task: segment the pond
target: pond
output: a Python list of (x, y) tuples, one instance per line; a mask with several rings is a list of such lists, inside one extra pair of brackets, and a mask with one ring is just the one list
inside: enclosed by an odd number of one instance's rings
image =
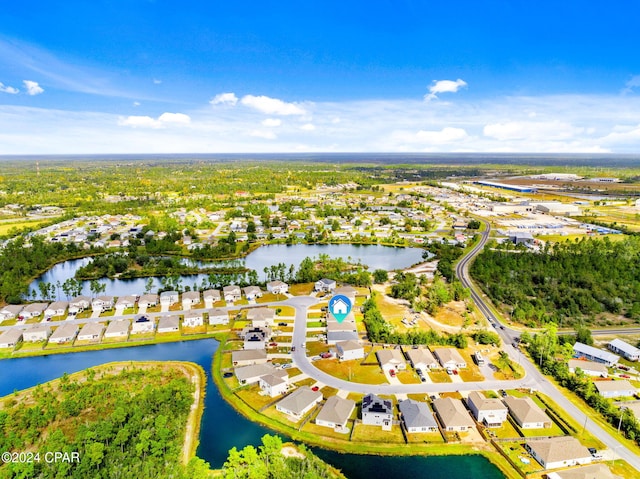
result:
[[(407, 248), (376, 245), (353, 245), (347, 244), (325, 245), (307, 245), (299, 244), (290, 246), (284, 245), (269, 245), (261, 247), (249, 254), (243, 262), (246, 267), (257, 271), (260, 278), (264, 279), (264, 268), (280, 263), (284, 263), (288, 266), (292, 264), (297, 268), (305, 257), (317, 257), (323, 253), (333, 258), (340, 257), (348, 261), (361, 263), (368, 266), (371, 271), (378, 269), (392, 270), (397, 269), (403, 269), (422, 261), (423, 250), (419, 248)], [(55, 285), (73, 277), (77, 269), (91, 261), (91, 257), (63, 262), (57, 264), (39, 278), (33, 281), (30, 286), (30, 291), (36, 291), (36, 297), (40, 297), (38, 283), (45, 282)], [(104, 279), (100, 281), (106, 285), (104, 295), (120, 296), (132, 294), (142, 294), (145, 290), (147, 278), (137, 278), (133, 279)], [(202, 281), (208, 279), (206, 274), (181, 276), (182, 287), (188, 286), (193, 287), (195, 283), (202, 284)], [(89, 281), (84, 281), (82, 294), (90, 296)], [(160, 280), (156, 277), (151, 291), (157, 291), (161, 286)], [(61, 289), (57, 294), (61, 300), (65, 297)], [(213, 265), (217, 263), (198, 263), (204, 265)], [(224, 265), (225, 261), (218, 264)]]
[[(216, 468), (221, 467), (231, 447), (241, 448), (249, 444), (258, 445), (262, 436), (270, 431), (244, 418), (223, 400), (211, 378), (211, 359), (218, 345), (217, 341), (208, 339), (196, 341), (159, 344), (126, 348), (26, 358), (9, 359), (0, 361), (0, 397), (59, 377), (66, 372), (71, 373), (101, 364), (116, 361), (161, 361), (178, 360), (189, 361), (199, 364), (207, 373), (207, 389), (205, 397), (205, 407), (201, 425), (200, 442), (197, 454)], [(394, 457), (345, 454), (314, 448), (314, 452), (331, 464), (342, 470), (349, 479), (370, 479), (378, 477), (389, 479), (412, 477), (430, 479), (444, 478), (451, 479), (475, 478), (490, 479), (499, 479), (504, 477), (498, 469), (481, 456), (459, 456), (425, 457), (420, 456)]]

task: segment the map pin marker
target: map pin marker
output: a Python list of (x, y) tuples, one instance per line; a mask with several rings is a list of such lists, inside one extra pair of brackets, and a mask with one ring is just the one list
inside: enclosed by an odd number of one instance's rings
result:
[(352, 308), (352, 304), (350, 299), (343, 295), (335, 295), (330, 299), (329, 304), (329, 311), (338, 322), (339, 323), (343, 322), (350, 312)]

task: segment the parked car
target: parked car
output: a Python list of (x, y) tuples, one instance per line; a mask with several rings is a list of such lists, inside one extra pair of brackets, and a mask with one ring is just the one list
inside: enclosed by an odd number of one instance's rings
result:
[(454, 375), (458, 375), (458, 371), (454, 369), (453, 372)]
[(448, 375), (452, 375), (453, 373), (452, 369), (448, 368), (447, 367), (446, 371)]
[(424, 376), (420, 376), (421, 382), (426, 382), (426, 378)]
[(291, 352), (295, 352), (296, 348), (297, 347), (293, 346), (291, 348)]
[(624, 365), (619, 364), (618, 363), (617, 368), (625, 371), (629, 371), (630, 369), (629, 367)]
[(627, 379), (630, 379), (630, 376), (625, 374), (620, 374), (619, 377)]
[(389, 369), (389, 373), (391, 377), (395, 377), (396, 375), (396, 374), (395, 370), (391, 369), (390, 371)]
[(287, 326), (287, 323), (285, 322), (280, 322), (279, 321), (278, 326)]
[(286, 363), (286, 364), (281, 365), (282, 369), (288, 369), (292, 367), (292, 364), (290, 363)]
[(223, 372), (223, 377), (226, 378), (231, 378), (233, 375), (233, 373), (229, 372), (225, 372), (224, 374)]
[(329, 352), (324, 352), (320, 354), (320, 357), (325, 359), (327, 358), (331, 358), (332, 356), (333, 355)]
[(315, 392), (319, 391), (319, 387), (317, 386), (315, 386), (310, 389), (313, 389), (311, 390)]
[(277, 347), (277, 343), (276, 342), (272, 342), (268, 344), (270, 345), (268, 346), (273, 347)]

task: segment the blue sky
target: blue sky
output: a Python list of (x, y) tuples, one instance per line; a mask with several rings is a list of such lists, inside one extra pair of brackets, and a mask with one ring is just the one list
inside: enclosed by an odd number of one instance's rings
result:
[(640, 141), (640, 31), (637, 27), (640, 9), (634, 2), (615, 2), (606, 6), (595, 2), (465, 1), (451, 2), (411, 1), (265, 1), (223, 2), (215, 1), (69, 0), (61, 2), (35, 0), (4, 5), (0, 17), (0, 154), (59, 153), (380, 151), (638, 152)]

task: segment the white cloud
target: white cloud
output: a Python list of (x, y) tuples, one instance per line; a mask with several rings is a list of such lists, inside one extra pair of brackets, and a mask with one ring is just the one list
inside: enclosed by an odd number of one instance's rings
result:
[(134, 101), (133, 104), (134, 107), (137, 107), (141, 105), (141, 103), (137, 101)]
[(261, 122), (262, 125), (268, 127), (276, 127), (281, 126), (282, 122), (280, 119), (267, 118)]
[(162, 84), (162, 80), (158, 79), (153, 79), (153, 83), (157, 85)]
[(265, 96), (260, 96), (246, 95), (240, 100), (243, 105), (269, 115), (280, 115), (284, 116), (295, 115), (305, 115), (306, 111), (296, 103), (288, 103), (278, 99)]
[(634, 92), (636, 88), (640, 87), (640, 75), (636, 75), (632, 77), (625, 83), (625, 87), (622, 91), (623, 94), (627, 94), (632, 93)]
[(446, 93), (456, 93), (460, 88), (468, 86), (467, 84), (463, 79), (458, 79), (454, 81), (450, 80), (442, 80), (438, 81), (434, 80), (432, 84), (429, 88), (429, 93), (424, 96), (424, 101), (430, 101), (438, 98), (437, 94)]
[(18, 89), (7, 85), (6, 87), (1, 81), (0, 83), (0, 92), (2, 92), (10, 94), (15, 94), (19, 93), (19, 90)]
[(485, 125), (483, 129), (483, 134), (488, 137), (494, 138), (501, 141), (508, 140), (538, 139), (545, 140), (563, 140), (570, 139), (582, 133), (585, 128), (576, 127), (569, 123), (556, 120), (546, 122), (538, 121), (509, 121), (502, 123), (494, 123)]
[(44, 92), (44, 90), (37, 82), (28, 80), (24, 80), (23, 83), (26, 89), (26, 93), (31, 96), (34, 96), (40, 94)]
[(469, 136), (463, 128), (446, 127), (438, 131), (420, 130), (416, 135), (416, 139), (432, 144), (444, 144), (463, 140)]
[(120, 117), (117, 122), (119, 126), (128, 126), (136, 128), (139, 127), (156, 129), (163, 128), (168, 125), (185, 125), (190, 123), (191, 119), (188, 115), (180, 113), (171, 113), (165, 112), (156, 119), (149, 116), (129, 116), (125, 118)]
[(273, 140), (277, 138), (276, 134), (272, 131), (270, 130), (253, 130), (249, 132), (249, 136), (266, 139)]
[(233, 106), (237, 104), (238, 100), (237, 96), (234, 93), (230, 92), (228, 93), (224, 93), (218, 94), (210, 100), (210, 105), (218, 105), (220, 104), (225, 105), (229, 105)]
[(300, 126), (300, 129), (304, 131), (313, 131), (316, 129), (315, 125), (310, 123), (303, 124), (305, 125)]

